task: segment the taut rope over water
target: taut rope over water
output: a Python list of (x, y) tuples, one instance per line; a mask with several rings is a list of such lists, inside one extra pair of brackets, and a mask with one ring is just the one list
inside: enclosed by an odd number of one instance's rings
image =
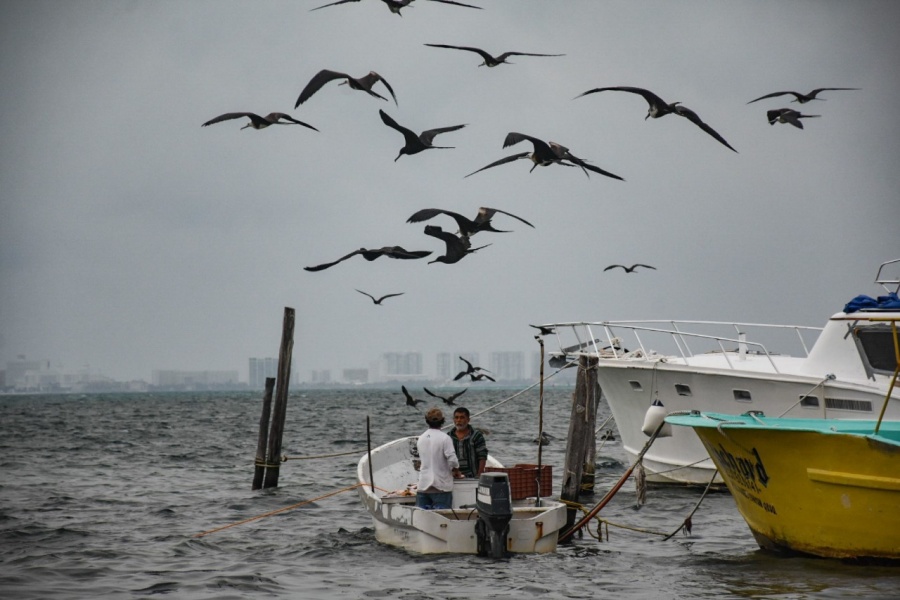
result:
[(223, 526), (196, 534), (192, 537), (199, 538), (232, 527), (291, 510), (307, 504), (357, 488), (365, 484), (356, 484), (325, 494), (316, 498), (311, 499), (289, 506), (278, 509)]

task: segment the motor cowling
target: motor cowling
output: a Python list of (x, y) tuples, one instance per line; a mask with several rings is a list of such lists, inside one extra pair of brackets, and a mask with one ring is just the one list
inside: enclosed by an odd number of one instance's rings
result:
[(493, 558), (501, 558), (507, 555), (507, 541), (512, 513), (511, 495), (508, 474), (498, 472), (491, 472), (480, 475), (476, 494), (476, 505), (478, 516), (475, 528), (477, 543), (477, 552), (479, 556), (489, 556)]

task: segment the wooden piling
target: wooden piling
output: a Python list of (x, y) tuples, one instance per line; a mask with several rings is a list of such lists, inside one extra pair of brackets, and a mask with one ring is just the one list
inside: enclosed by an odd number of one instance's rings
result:
[(252, 486), (252, 490), (259, 490), (262, 486), (264, 477), (267, 455), (268, 437), (273, 391), (275, 387), (276, 380), (272, 377), (267, 377), (265, 383), (265, 390), (263, 400), (262, 410), (259, 427), (258, 442), (256, 455), (254, 476)]
[[(591, 420), (591, 414), (595, 412), (596, 368), (598, 361), (597, 357), (580, 356), (567, 440), (566, 455), (560, 499), (578, 504), (585, 461), (595, 419)], [(568, 508), (565, 530), (571, 528), (576, 521), (577, 508)]]
[(588, 400), (592, 408), (588, 417), (589, 425), (588, 423), (589, 432), (583, 462), (584, 466), (581, 481), (581, 492), (585, 494), (593, 494), (595, 482), (596, 458), (596, 422), (601, 396), (601, 390), (595, 375), (591, 394), (592, 398)]
[(291, 369), (291, 365), (295, 316), (293, 308), (285, 307), (284, 312), (282, 337), (280, 349), (275, 395), (268, 443), (267, 458), (267, 466), (264, 479), (264, 488), (277, 487), (278, 483), (281, 459), (281, 452)]

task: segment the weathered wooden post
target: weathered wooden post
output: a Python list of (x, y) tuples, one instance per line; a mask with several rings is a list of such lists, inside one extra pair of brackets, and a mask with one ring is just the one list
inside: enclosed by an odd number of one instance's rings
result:
[(275, 378), (267, 377), (265, 383), (265, 389), (261, 416), (260, 421), (254, 475), (252, 486), (252, 490), (259, 490), (262, 486), (265, 471), (267, 444), (273, 392), (276, 382)]
[(267, 462), (263, 488), (277, 487), (280, 468), (282, 442), (286, 412), (291, 365), (295, 316), (293, 308), (285, 307), (284, 313), (282, 337), (279, 357), (275, 396), (268, 442)]
[(592, 400), (589, 399), (592, 409), (588, 418), (589, 433), (583, 462), (584, 468), (581, 480), (581, 491), (586, 494), (593, 494), (595, 482), (596, 456), (596, 420), (600, 402), (601, 394), (601, 390), (599, 385), (596, 380), (596, 370), (593, 370)]
[[(560, 498), (566, 501), (577, 503), (579, 499), (579, 494), (590, 437), (593, 433), (593, 426), (590, 417), (595, 405), (594, 392), (596, 385), (596, 366), (599, 361), (596, 357), (580, 356), (579, 365), (568, 433), (566, 455)], [(570, 507), (567, 511), (567, 520), (565, 529), (571, 528), (576, 521), (577, 509)]]

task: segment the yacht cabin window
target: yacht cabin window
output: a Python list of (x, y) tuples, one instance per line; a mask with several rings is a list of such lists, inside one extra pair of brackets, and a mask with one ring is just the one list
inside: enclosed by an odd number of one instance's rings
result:
[(877, 325), (862, 326), (855, 329), (855, 335), (859, 342), (861, 353), (871, 370), (881, 373), (892, 374), (897, 366), (897, 357), (894, 344), (893, 334), (890, 326), (882, 323)]

